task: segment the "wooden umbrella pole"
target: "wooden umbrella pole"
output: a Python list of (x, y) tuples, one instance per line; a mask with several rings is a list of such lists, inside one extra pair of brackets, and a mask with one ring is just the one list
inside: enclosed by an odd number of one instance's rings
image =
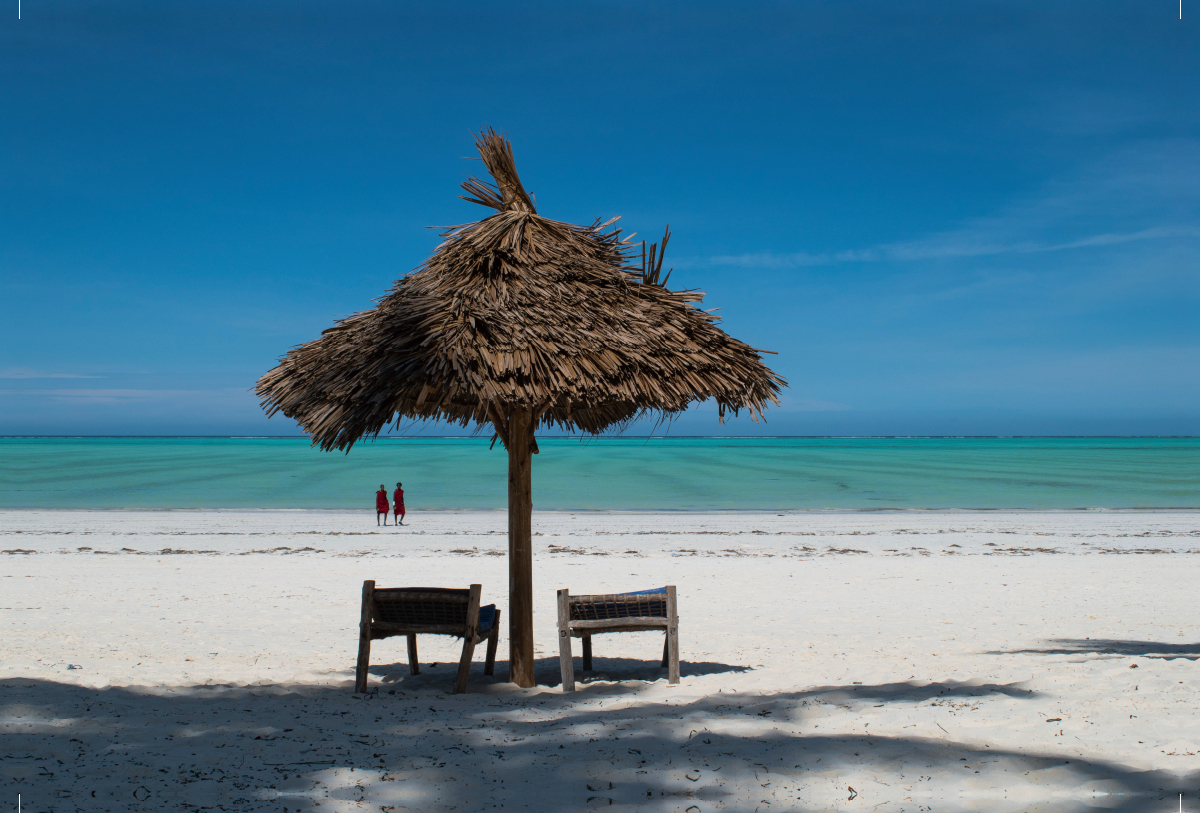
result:
[(529, 408), (515, 407), (508, 420), (509, 492), (509, 566), (510, 578), (509, 613), (510, 681), (526, 688), (534, 686), (534, 651), (532, 613), (531, 457), (532, 429), (532, 412)]

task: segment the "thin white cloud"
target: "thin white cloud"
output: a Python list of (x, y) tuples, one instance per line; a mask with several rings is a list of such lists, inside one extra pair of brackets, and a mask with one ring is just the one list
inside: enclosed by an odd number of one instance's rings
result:
[(1146, 229), (1128, 234), (1102, 234), (1048, 247), (1043, 250), (1052, 251), (1097, 246), (1115, 245), (1129, 242), (1180, 237), (1200, 237), (1200, 227), (1190, 226), (1186, 227), (1160, 227)]
[(245, 396), (245, 391), (236, 389), (208, 390), (191, 390), (103, 389), (49, 389), (0, 391), (0, 396), (47, 397), (58, 401), (75, 402), (125, 403), (133, 401), (159, 401), (185, 398), (190, 399), (206, 399)]
[(194, 392), (178, 390), (148, 390), (126, 389), (47, 389), (43, 390), (22, 390), (12, 391), (4, 394), (40, 396), (83, 397), (149, 398), (172, 397), (185, 394), (194, 394)]
[(961, 239), (964, 235), (946, 235), (944, 239), (932, 238), (924, 240), (880, 245), (875, 247), (822, 254), (803, 252), (784, 254), (761, 252), (737, 255), (722, 255), (709, 258), (710, 265), (767, 268), (806, 267), (850, 263), (913, 261), (961, 257), (976, 257), (1009, 254), (1030, 254), (1115, 245), (1140, 241), (1176, 238), (1200, 238), (1200, 226), (1162, 226), (1125, 233), (1102, 233), (1062, 242), (1045, 242), (984, 243)]
[(1159, 240), (1200, 238), (1195, 212), (1200, 202), (1200, 142), (1193, 140), (1173, 140), (1138, 144), (1113, 154), (1074, 177), (1047, 182), (1038, 196), (1010, 204), (992, 216), (969, 219), (957, 228), (917, 239), (822, 253), (803, 251), (791, 253), (759, 252), (714, 256), (700, 262), (709, 265), (769, 268), (792, 268), (857, 263), (897, 262), (1059, 252)]
[(68, 373), (55, 373), (20, 367), (0, 368), (0, 379), (95, 379), (102, 378), (102, 376), (87, 375)]

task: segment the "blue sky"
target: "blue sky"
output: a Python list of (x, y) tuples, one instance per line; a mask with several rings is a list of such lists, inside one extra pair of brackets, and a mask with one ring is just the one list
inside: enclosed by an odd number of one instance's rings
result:
[(700, 406), (671, 427), (679, 434), (1200, 434), (1200, 62), (1196, 21), (1171, 2), (1081, 2), (507, 3), (23, 2), (0, 19), (0, 434), (289, 434), (289, 421), (263, 419), (249, 388), (291, 345), (314, 338), (338, 315), (363, 309), (435, 248), (439, 226), (476, 220), (486, 211), (457, 199), (457, 184), (471, 171), (472, 132), (488, 124), (509, 132), (524, 180), (546, 216), (579, 222), (622, 214), (625, 229), (655, 239), (671, 224), (672, 284), (704, 290), (732, 335), (780, 353), (769, 360), (792, 386), (761, 428), (742, 420), (718, 428), (713, 405)]

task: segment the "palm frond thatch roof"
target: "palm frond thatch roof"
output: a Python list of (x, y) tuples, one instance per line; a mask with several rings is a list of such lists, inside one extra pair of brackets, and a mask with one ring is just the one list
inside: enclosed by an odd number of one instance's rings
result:
[(513, 407), (532, 408), (539, 424), (597, 433), (646, 413), (677, 413), (696, 401), (715, 399), (721, 416), (746, 410), (757, 419), (786, 383), (764, 365), (758, 351), (722, 332), (713, 316), (696, 308), (703, 295), (693, 291), (670, 291), (658, 282), (662, 257), (636, 268), (639, 250), (608, 223), (577, 226), (541, 217), (519, 179), (509, 141), (490, 129), (479, 136), (476, 143), (494, 184), (474, 177), (462, 184), (467, 199), (498, 211), (479, 222), (450, 229), (432, 256), (411, 274), (399, 280), (375, 308), (344, 318), (313, 341), (294, 348), (258, 382), (257, 391), (268, 414), (280, 412), (297, 421), (323, 449), (343, 449), (402, 418), (442, 419), (462, 425), (484, 424)]

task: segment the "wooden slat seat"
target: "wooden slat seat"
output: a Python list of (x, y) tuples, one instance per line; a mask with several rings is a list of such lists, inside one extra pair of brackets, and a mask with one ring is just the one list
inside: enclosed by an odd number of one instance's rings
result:
[(371, 641), (399, 635), (407, 635), (409, 664), (412, 675), (419, 674), (419, 667), (416, 636), (420, 634), (439, 634), (460, 637), (465, 641), (454, 686), (455, 694), (465, 691), (475, 646), (484, 640), (488, 642), (484, 674), (493, 675), (501, 612), (493, 605), (480, 606), (481, 585), (475, 584), (466, 589), (417, 587), (405, 588), (376, 588), (373, 580), (364, 581), (360, 626), (360, 637), (355, 692), (366, 692)]
[(592, 668), (592, 635), (619, 632), (661, 630), (665, 632), (665, 638), (662, 665), (668, 668), (669, 683), (679, 683), (676, 589), (673, 584), (661, 588), (627, 593), (571, 596), (566, 588), (558, 591), (558, 623), (560, 650), (560, 664), (564, 691), (575, 691), (574, 669), (571, 637), (583, 638), (583, 668), (586, 672)]

